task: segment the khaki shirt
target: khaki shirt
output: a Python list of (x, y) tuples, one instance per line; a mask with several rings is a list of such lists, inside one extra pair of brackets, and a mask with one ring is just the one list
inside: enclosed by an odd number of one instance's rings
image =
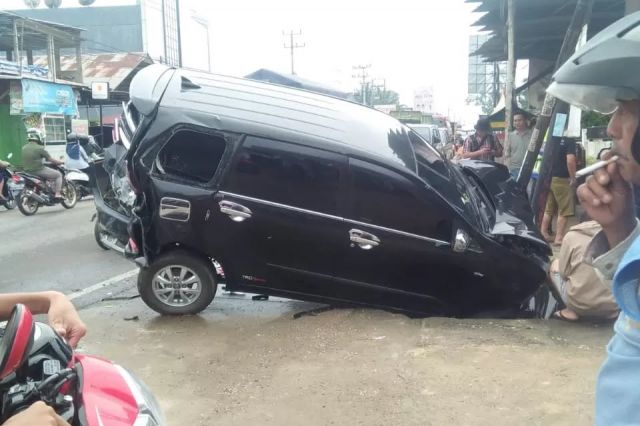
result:
[(559, 272), (566, 284), (567, 307), (575, 312), (580, 316), (587, 316), (610, 317), (616, 315), (619, 310), (608, 284), (596, 271), (593, 266), (584, 262), (585, 254), (594, 236), (601, 231), (601, 227), (596, 221), (589, 221), (572, 227), (566, 235), (563, 240), (559, 256)]
[(49, 153), (45, 150), (43, 146), (33, 142), (28, 142), (22, 149), (22, 155), (23, 167), (24, 171), (33, 173), (38, 172), (44, 168), (43, 159), (50, 159)]

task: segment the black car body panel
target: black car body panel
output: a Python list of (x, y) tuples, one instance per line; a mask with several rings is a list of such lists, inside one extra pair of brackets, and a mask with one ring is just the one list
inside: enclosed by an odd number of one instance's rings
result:
[[(410, 129), (386, 114), (344, 100), (265, 83), (175, 69), (154, 65), (141, 70), (131, 84), (131, 102), (125, 106), (119, 130), (129, 149), (126, 158), (128, 175), (137, 200), (126, 212), (128, 234), (120, 237), (134, 240), (147, 266), (162, 254), (177, 247), (219, 262), (223, 266), (228, 288), (343, 305), (363, 305), (423, 315), (472, 315), (482, 311), (515, 308), (533, 294), (545, 279), (549, 249), (536, 230), (526, 196), (518, 192), (503, 165), (471, 161), (454, 164), (445, 159)], [(101, 214), (108, 214), (108, 208), (100, 207)]]

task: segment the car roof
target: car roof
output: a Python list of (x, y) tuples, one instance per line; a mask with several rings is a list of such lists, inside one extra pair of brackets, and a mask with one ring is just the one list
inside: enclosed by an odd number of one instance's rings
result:
[[(202, 123), (208, 115), (208, 126), (226, 131), (241, 133), (288, 141), (347, 154), (357, 154), (361, 156), (375, 156), (378, 160), (415, 171), (415, 161), (407, 136), (410, 129), (392, 117), (375, 109), (338, 98), (274, 84), (189, 70), (177, 69), (162, 97), (159, 107), (173, 110), (177, 113)], [(167, 70), (167, 66), (156, 64), (141, 70), (131, 83), (131, 96), (134, 103), (144, 103), (137, 86), (149, 85), (148, 78), (157, 78), (161, 66)]]

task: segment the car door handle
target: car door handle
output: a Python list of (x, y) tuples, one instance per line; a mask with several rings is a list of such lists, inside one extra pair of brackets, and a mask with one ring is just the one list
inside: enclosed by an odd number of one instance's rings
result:
[(380, 239), (374, 235), (361, 230), (355, 229), (350, 229), (349, 234), (350, 240), (352, 244), (358, 245), (361, 249), (365, 250), (369, 250), (376, 247), (380, 246)]
[(238, 222), (242, 222), (252, 217), (252, 211), (248, 208), (236, 203), (224, 200), (219, 202), (220, 212), (229, 216), (233, 221)]

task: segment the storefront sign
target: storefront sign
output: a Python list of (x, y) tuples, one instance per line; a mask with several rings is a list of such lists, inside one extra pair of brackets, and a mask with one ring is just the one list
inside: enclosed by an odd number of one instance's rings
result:
[(35, 112), (60, 114), (74, 116), (78, 115), (78, 111), (76, 97), (70, 86), (59, 84), (27, 79), (22, 79), (22, 86), (23, 108), (24, 113)]
[(89, 135), (89, 124), (88, 120), (74, 119), (72, 119), (71, 122), (72, 132), (77, 134), (80, 135)]
[(108, 99), (109, 84), (106, 82), (92, 82), (91, 89), (92, 87), (92, 98), (95, 99), (100, 100), (104, 100)]

